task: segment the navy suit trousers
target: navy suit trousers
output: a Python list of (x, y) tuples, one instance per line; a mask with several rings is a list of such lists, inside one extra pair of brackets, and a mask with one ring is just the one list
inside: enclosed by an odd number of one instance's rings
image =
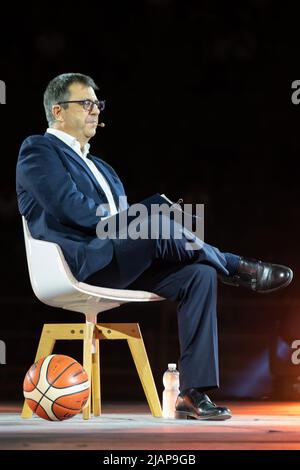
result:
[[(178, 328), (180, 351), (179, 367), (180, 375), (180, 390), (192, 387), (208, 390), (219, 386), (218, 347), (216, 308), (217, 298), (217, 270), (207, 260), (202, 250), (194, 251), (185, 250), (185, 239), (175, 239), (171, 237), (169, 240), (161, 239), (114, 240), (115, 255), (111, 263), (85, 280), (88, 283), (104, 287), (133, 289), (150, 291), (167, 299), (177, 301)], [(228, 254), (232, 259), (239, 258), (235, 255)], [(224, 256), (224, 267), (226, 267), (226, 256)]]

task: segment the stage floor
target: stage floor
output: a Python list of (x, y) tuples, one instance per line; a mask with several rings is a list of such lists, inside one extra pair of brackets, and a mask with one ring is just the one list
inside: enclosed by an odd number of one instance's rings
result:
[(233, 413), (233, 418), (223, 422), (201, 421), (190, 420), (186, 421), (157, 418), (152, 417), (147, 406), (138, 404), (122, 405), (103, 405), (103, 416), (84, 421), (80, 415), (64, 422), (49, 422), (36, 417), (24, 420), (19, 417), (20, 406), (0, 404), (0, 450), (10, 450), (14, 449), (31, 450), (39, 449), (76, 450), (94, 449), (109, 450), (154, 450), (237, 449), (300, 449), (300, 402), (221, 402), (226, 406), (230, 407)]

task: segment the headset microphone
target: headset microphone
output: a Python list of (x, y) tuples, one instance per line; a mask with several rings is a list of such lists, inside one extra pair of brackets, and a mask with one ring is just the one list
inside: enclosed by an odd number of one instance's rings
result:
[(104, 128), (105, 127), (105, 123), (103, 122), (101, 122), (96, 126)]

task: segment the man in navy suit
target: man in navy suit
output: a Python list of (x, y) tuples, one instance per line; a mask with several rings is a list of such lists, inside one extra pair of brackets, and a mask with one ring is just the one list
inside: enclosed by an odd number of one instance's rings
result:
[(178, 322), (180, 349), (180, 392), (176, 404), (176, 418), (187, 418), (223, 420), (231, 417), (230, 409), (214, 405), (205, 392), (219, 386), (216, 312), (217, 286), (217, 277), (228, 284), (245, 287), (257, 292), (273, 291), (288, 285), (292, 279), (292, 272), (288, 267), (244, 258), (231, 253), (224, 253), (205, 243), (197, 250), (187, 250), (187, 238), (178, 239), (171, 235), (168, 239), (159, 236), (154, 239), (138, 239), (98, 238), (96, 232), (97, 225), (102, 218), (113, 215), (128, 208), (118, 197), (126, 195), (123, 186), (114, 169), (101, 159), (89, 153), (89, 141), (96, 133), (100, 115), (105, 105), (104, 101), (98, 101), (95, 91), (99, 89), (89, 76), (69, 73), (58, 76), (49, 83), (44, 95), (44, 106), (49, 127), (44, 135), (29, 136), (22, 144), (17, 165), (17, 194), (20, 213), (27, 219), (30, 231), (33, 237), (57, 243), (62, 249), (71, 270), (78, 280), (106, 287), (149, 290), (161, 296), (178, 302)]

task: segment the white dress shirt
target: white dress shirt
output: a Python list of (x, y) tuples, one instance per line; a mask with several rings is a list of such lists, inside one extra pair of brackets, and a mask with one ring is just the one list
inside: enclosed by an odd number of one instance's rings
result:
[(82, 153), (81, 149), (80, 142), (74, 137), (70, 135), (65, 132), (52, 128), (48, 128), (47, 133), (51, 134), (58, 138), (71, 148), (81, 157), (85, 164), (89, 167), (107, 198), (110, 210), (110, 215), (115, 215), (118, 211), (108, 182), (99, 170), (91, 160), (87, 158), (88, 152), (89, 154), (90, 144), (86, 143)]

